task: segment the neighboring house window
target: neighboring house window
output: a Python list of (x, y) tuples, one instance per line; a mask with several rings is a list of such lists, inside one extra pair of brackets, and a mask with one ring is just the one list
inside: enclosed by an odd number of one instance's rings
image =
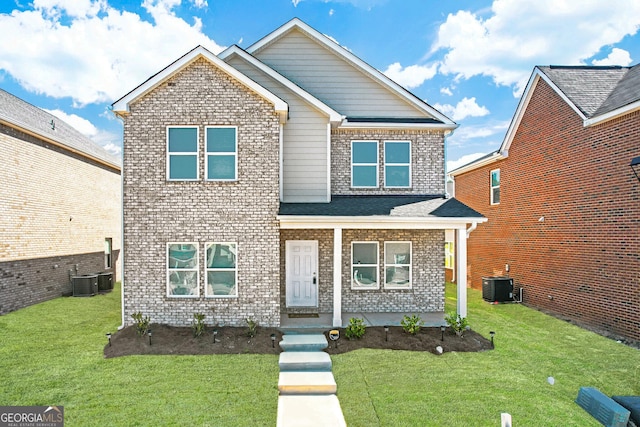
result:
[(167, 174), (168, 180), (198, 180), (198, 128), (194, 126), (185, 126), (183, 127), (167, 127)]
[(379, 255), (378, 242), (352, 242), (352, 266), (351, 270), (352, 284), (352, 289), (378, 289), (378, 257)]
[(492, 205), (500, 203), (500, 169), (490, 171), (491, 179), (491, 203)]
[(231, 181), (237, 179), (237, 127), (215, 127), (206, 127), (206, 180), (213, 180)]
[(398, 188), (405, 188), (411, 186), (411, 141), (384, 141), (384, 177), (385, 187)]
[(198, 277), (198, 243), (167, 243), (167, 295), (175, 297), (190, 297), (199, 296)]
[(378, 141), (352, 141), (351, 146), (351, 187), (361, 187), (378, 188)]
[(111, 269), (112, 267), (112, 238), (105, 238), (105, 245), (104, 249), (105, 257), (105, 268), (107, 269)]
[(206, 296), (211, 297), (238, 297), (237, 282), (237, 243), (206, 243)]
[(411, 242), (384, 242), (385, 259), (385, 283), (384, 287), (387, 289), (408, 289), (412, 287), (411, 273), (412, 269), (412, 246)]
[(452, 269), (454, 268), (455, 253), (454, 250), (454, 242), (445, 242), (445, 268)]

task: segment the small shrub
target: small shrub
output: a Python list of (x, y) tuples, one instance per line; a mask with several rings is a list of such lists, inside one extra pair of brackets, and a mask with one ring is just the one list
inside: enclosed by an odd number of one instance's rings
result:
[(366, 327), (364, 323), (364, 319), (360, 318), (350, 318), (349, 324), (345, 330), (345, 336), (349, 339), (359, 339), (363, 337), (366, 331)]
[(453, 329), (458, 336), (463, 337), (464, 331), (468, 329), (469, 325), (468, 321), (466, 317), (462, 317), (451, 312), (451, 313), (446, 314), (445, 319), (447, 325)]
[(192, 325), (193, 336), (197, 338), (203, 335), (205, 331), (206, 326), (204, 322), (205, 316), (203, 313), (195, 313), (194, 315), (194, 319)]
[(248, 326), (247, 335), (250, 339), (256, 336), (257, 332), (258, 323), (252, 319), (248, 318), (246, 321)]
[(420, 317), (416, 315), (409, 316), (405, 315), (401, 321), (401, 325), (404, 331), (410, 334), (415, 335), (419, 332), (421, 327), (424, 323)]
[(136, 312), (131, 315), (134, 320), (136, 324), (136, 330), (139, 336), (144, 336), (148, 332), (150, 323), (150, 316), (143, 317), (142, 312)]

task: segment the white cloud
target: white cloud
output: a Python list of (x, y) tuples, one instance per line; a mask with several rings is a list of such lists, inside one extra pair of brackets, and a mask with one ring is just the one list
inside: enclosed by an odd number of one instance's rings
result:
[(640, 27), (640, 2), (636, 0), (617, 0), (614, 7), (610, 2), (595, 0), (585, 0), (578, 2), (551, 0), (494, 0), (488, 19), (465, 10), (449, 15), (445, 22), (440, 26), (436, 41), (432, 47), (432, 53), (441, 50), (446, 53), (439, 69), (442, 74), (454, 74), (457, 79), (467, 79), (479, 75), (491, 77), (497, 85), (515, 86), (514, 96), (520, 95), (532, 70), (535, 65), (554, 64), (578, 65), (583, 63), (598, 52), (602, 47), (617, 43), (627, 35), (634, 35)]
[(446, 171), (449, 172), (457, 168), (465, 165), (488, 154), (489, 153), (473, 153), (471, 154), (467, 154), (455, 160), (447, 161), (446, 164)]
[(628, 51), (621, 49), (617, 48), (613, 48), (609, 55), (605, 58), (601, 60), (593, 60), (592, 64), (597, 66), (612, 65), (628, 66), (633, 62)]
[[(13, 76), (24, 87), (33, 92), (57, 98), (71, 97), (77, 106), (100, 102), (111, 102), (117, 99), (183, 54), (200, 44), (216, 54), (223, 49), (202, 33), (202, 22), (195, 17), (191, 25), (175, 15), (173, 9), (181, 4), (181, 0), (145, 0), (143, 6), (152, 17), (152, 21), (143, 21), (139, 15), (109, 7), (106, 0), (34, 0), (33, 9), (0, 15), (0, 26), (3, 30), (3, 41), (0, 45), (0, 67)], [(192, 0), (195, 5), (205, 5), (206, 1)]]
[(434, 104), (433, 107), (442, 112), (455, 121), (459, 121), (464, 119), (467, 117), (480, 117), (488, 115), (489, 111), (486, 107), (478, 105), (475, 97), (469, 98), (465, 97), (454, 106), (449, 104)]
[(396, 62), (388, 66), (384, 73), (388, 77), (405, 88), (410, 89), (418, 87), (423, 84), (427, 80), (433, 78), (437, 71), (438, 64), (433, 64), (429, 66), (413, 65), (403, 68), (400, 63)]
[(440, 89), (440, 93), (445, 95), (452, 96), (453, 94), (450, 88), (446, 87), (444, 87)]

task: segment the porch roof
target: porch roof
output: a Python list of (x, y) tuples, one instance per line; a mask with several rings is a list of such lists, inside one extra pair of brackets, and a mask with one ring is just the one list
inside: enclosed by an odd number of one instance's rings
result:
[(378, 216), (426, 217), (430, 216), (440, 218), (473, 218), (480, 219), (485, 217), (481, 214), (453, 198), (445, 198), (439, 195), (410, 195), (406, 196), (394, 195), (389, 196), (369, 195), (357, 195), (353, 196), (333, 196), (330, 203), (280, 203), (279, 215), (284, 216)]

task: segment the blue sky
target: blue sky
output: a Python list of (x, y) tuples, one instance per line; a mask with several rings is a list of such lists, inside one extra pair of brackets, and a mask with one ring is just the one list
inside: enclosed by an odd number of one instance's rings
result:
[(0, 4), (0, 88), (60, 117), (112, 152), (119, 155), (122, 145), (122, 125), (109, 110), (110, 104), (198, 44), (216, 53), (233, 44), (245, 48), (296, 16), (334, 40), (457, 122), (461, 126), (447, 140), (447, 165), (449, 170), (497, 149), (500, 145), (534, 65), (636, 65), (640, 58), (640, 0), (228, 0), (3, 0)]

